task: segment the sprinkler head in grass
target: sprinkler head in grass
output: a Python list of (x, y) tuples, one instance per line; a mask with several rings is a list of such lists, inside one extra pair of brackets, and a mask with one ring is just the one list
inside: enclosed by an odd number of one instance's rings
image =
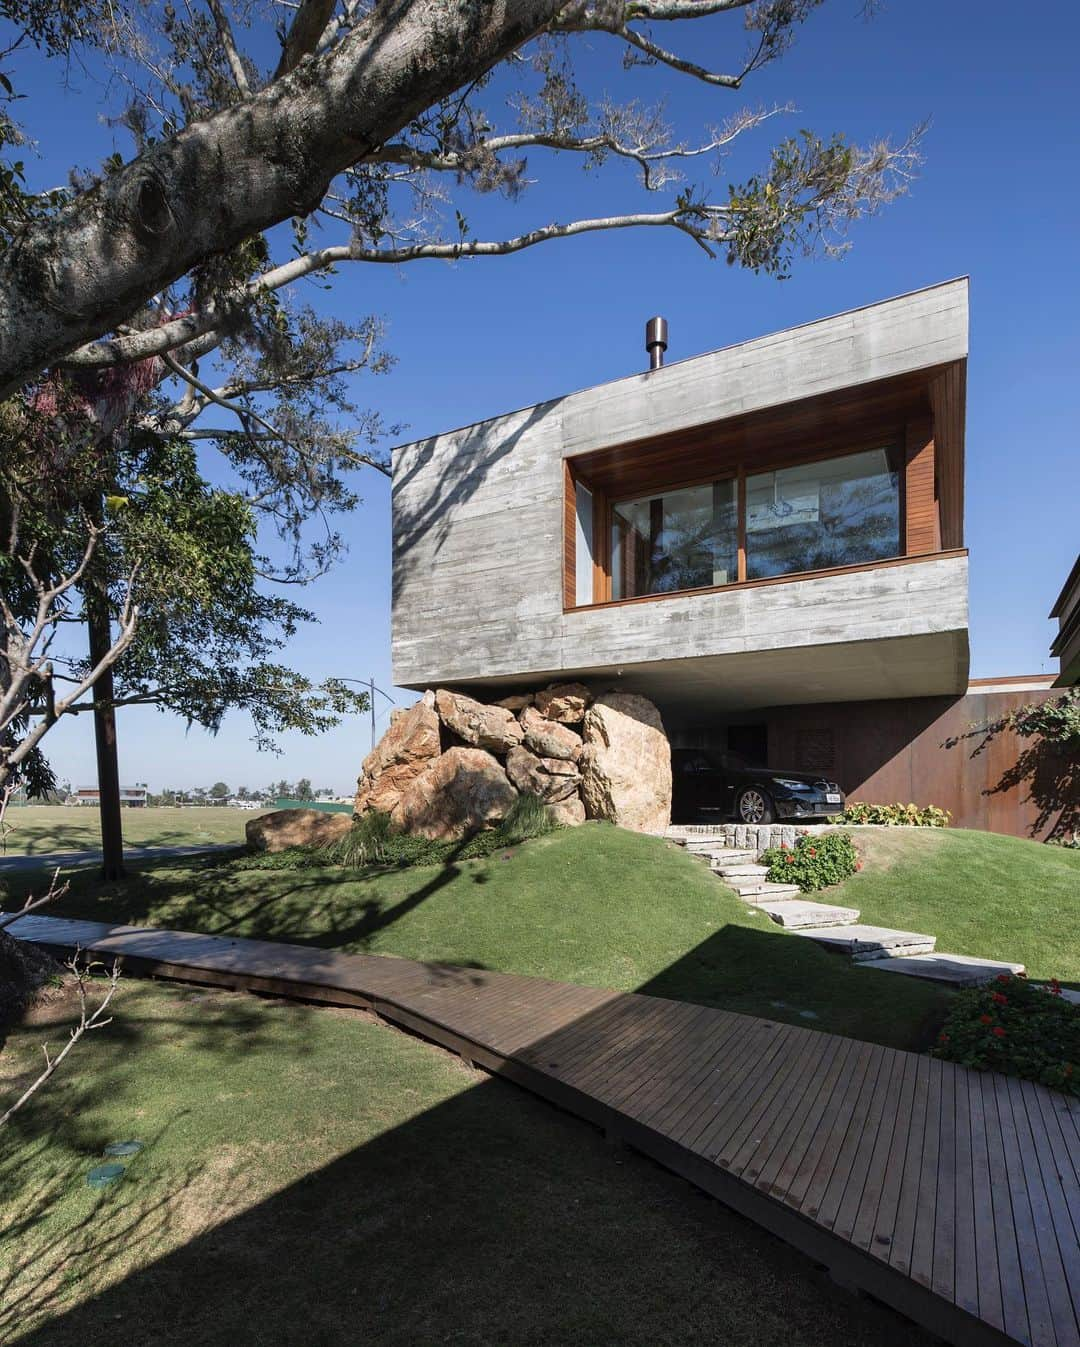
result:
[(87, 1174), (87, 1185), (96, 1189), (104, 1188), (117, 1181), (123, 1176), (125, 1170), (123, 1165), (114, 1163), (97, 1166)]
[(103, 1152), (106, 1156), (115, 1157), (129, 1156), (135, 1154), (143, 1148), (143, 1142), (133, 1139), (110, 1143), (105, 1147)]

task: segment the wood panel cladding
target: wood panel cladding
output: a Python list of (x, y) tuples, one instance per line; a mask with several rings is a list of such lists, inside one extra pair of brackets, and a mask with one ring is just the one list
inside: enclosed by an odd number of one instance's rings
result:
[(936, 492), (935, 465), (935, 442), (930, 417), (908, 422), (905, 433), (904, 474), (904, 552), (909, 556), (928, 554), (940, 550), (940, 533)]
[(564, 607), (569, 608), (575, 606), (577, 599), (577, 560), (576, 553), (577, 507), (576, 484), (569, 461), (564, 461), (563, 558), (563, 599)]
[(930, 381), (929, 397), (934, 423), (941, 545), (945, 550), (964, 546), (964, 450), (966, 399), (966, 360), (960, 360), (946, 367)]
[[(960, 361), (710, 424), (572, 457), (572, 474), (593, 492), (594, 604), (611, 601), (611, 503), (735, 476), (740, 524), (737, 583), (746, 582), (745, 481), (747, 472), (759, 472), (886, 446), (896, 446), (902, 475), (901, 558), (962, 550), (964, 362)], [(572, 557), (566, 558), (565, 573), (572, 571)]]
[(926, 381), (936, 371), (922, 372), (779, 406), (758, 412), (573, 457), (574, 469), (595, 488), (616, 499), (640, 496), (659, 488), (732, 474), (740, 464), (750, 472), (794, 464), (838, 452), (902, 442), (904, 424), (931, 414)]

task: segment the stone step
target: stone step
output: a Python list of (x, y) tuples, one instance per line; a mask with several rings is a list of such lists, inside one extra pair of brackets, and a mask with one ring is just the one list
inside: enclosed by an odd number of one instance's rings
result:
[(933, 953), (936, 941), (935, 936), (867, 925), (854, 925), (806, 929), (797, 933), (826, 947), (849, 955), (856, 962), (875, 961), (885, 958)]
[(730, 848), (717, 845), (696, 846), (692, 845), (686, 848), (690, 854), (718, 859), (731, 860), (746, 858), (753, 860), (757, 857), (758, 853), (751, 849)]
[(857, 923), (860, 916), (859, 910), (791, 898), (778, 900), (774, 899), (764, 899), (753, 903), (756, 908), (767, 913), (775, 923), (790, 929), (803, 929), (819, 927), (833, 928)]
[(799, 895), (801, 891), (798, 886), (773, 883), (759, 880), (757, 881), (734, 881), (730, 885), (740, 897), (749, 902), (754, 903), (757, 898)]
[(713, 871), (726, 879), (763, 879), (769, 874), (769, 867), (746, 862), (734, 863), (721, 862), (712, 864)]
[(979, 986), (988, 983), (1001, 974), (1023, 974), (1026, 968), (1023, 964), (936, 952), (929, 954), (874, 959), (870, 966), (881, 970), (959, 986)]

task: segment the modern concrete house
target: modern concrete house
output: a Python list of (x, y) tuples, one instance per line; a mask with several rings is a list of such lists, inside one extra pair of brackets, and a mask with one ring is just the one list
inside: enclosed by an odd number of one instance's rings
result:
[[(393, 459), (393, 681), (406, 688), (449, 687), (490, 699), (564, 678), (644, 694), (657, 704), (674, 745), (730, 748), (772, 766), (823, 772), (863, 798), (933, 802), (980, 823), (993, 808), (962, 768), (937, 762), (943, 739), (993, 709), (987, 696), (968, 706), (968, 562), (964, 542), (964, 452), (969, 285), (963, 278), (672, 364), (662, 362), (665, 332), (651, 329), (653, 369), (398, 448)], [(1010, 803), (997, 827), (1022, 832), (1029, 820)]]

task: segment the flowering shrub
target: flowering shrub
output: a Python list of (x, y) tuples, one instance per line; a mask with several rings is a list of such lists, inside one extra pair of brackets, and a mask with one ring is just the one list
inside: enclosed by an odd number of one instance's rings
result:
[(852, 824), (871, 824), (892, 826), (947, 827), (952, 816), (949, 811), (933, 806), (920, 807), (913, 803), (900, 803), (884, 805), (850, 801), (841, 816), (841, 822)]
[(805, 892), (815, 891), (843, 881), (862, 867), (850, 836), (842, 833), (830, 833), (822, 835), (801, 837), (793, 848), (784, 845), (766, 850), (762, 855), (761, 862), (769, 867), (767, 878), (770, 882), (796, 884)]
[(959, 993), (934, 1050), (936, 1056), (981, 1070), (989, 1069), (1021, 1077), (1080, 1096), (1080, 1006), (1065, 1000), (1056, 981), (1050, 982), (1048, 991), (1019, 977), (1002, 974), (988, 986)]

